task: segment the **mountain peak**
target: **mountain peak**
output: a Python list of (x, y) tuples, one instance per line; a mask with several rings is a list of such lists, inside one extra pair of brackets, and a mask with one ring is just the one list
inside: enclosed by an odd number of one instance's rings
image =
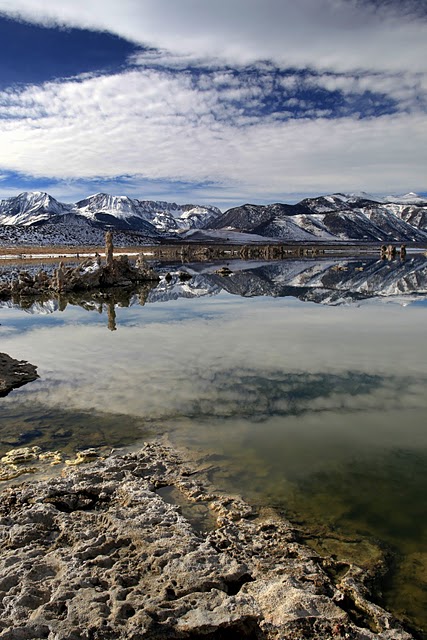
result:
[(390, 203), (414, 205), (425, 204), (427, 203), (427, 197), (424, 197), (414, 192), (409, 192), (402, 195), (394, 195), (388, 196), (382, 200), (388, 203)]

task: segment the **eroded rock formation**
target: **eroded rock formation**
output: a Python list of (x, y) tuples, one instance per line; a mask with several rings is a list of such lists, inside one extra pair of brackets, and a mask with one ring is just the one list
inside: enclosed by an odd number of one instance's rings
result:
[[(186, 638), (213, 640), (226, 638), (293, 639), (409, 640), (411, 636), (400, 628), (391, 615), (369, 601), (358, 570), (350, 565), (335, 572), (332, 560), (326, 561), (298, 542), (291, 525), (268, 511), (256, 513), (240, 499), (217, 494), (199, 480), (197, 470), (189, 467), (175, 452), (157, 442), (145, 445), (138, 453), (111, 456), (102, 461), (69, 471), (62, 477), (5, 489), (0, 495), (0, 638), (67, 640)], [(174, 504), (168, 504), (160, 494), (171, 487), (191, 509), (208, 508), (217, 521), (211, 528), (195, 529)]]
[(127, 255), (121, 255), (114, 259), (113, 252), (113, 243), (111, 231), (106, 233), (106, 261), (103, 265), (99, 253), (83, 261), (77, 266), (66, 267), (62, 260), (51, 278), (43, 270), (34, 275), (22, 270), (12, 281), (0, 283), (0, 298), (7, 299), (12, 296), (20, 296), (24, 297), (39, 296), (51, 292), (55, 292), (60, 294), (106, 288), (119, 287), (129, 287), (146, 282), (155, 282), (159, 281), (159, 275), (147, 265), (141, 253), (134, 266), (130, 263)]

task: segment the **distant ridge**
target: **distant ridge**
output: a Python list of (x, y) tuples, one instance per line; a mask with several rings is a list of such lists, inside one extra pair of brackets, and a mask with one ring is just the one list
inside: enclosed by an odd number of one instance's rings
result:
[(427, 201), (413, 193), (398, 198), (399, 202), (391, 202), (391, 197), (380, 201), (367, 194), (344, 194), (338, 193), (314, 198), (307, 198), (294, 205), (281, 204), (261, 205), (247, 204), (230, 209), (217, 218), (211, 224), (211, 228), (218, 229), (237, 230), (267, 237), (293, 241), (315, 240), (320, 241), (347, 240), (374, 242), (422, 242), (427, 240)]

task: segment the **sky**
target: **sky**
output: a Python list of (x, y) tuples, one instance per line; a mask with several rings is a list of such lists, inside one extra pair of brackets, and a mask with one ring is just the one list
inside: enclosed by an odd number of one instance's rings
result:
[(337, 192), (365, 192), (380, 195), (427, 192), (427, 2), (419, 0), (200, 0), (0, 0), (0, 198), (12, 197), (23, 191), (42, 190), (63, 201), (71, 203), (98, 191), (144, 199), (216, 205), (223, 209), (243, 203), (295, 202), (305, 197)]

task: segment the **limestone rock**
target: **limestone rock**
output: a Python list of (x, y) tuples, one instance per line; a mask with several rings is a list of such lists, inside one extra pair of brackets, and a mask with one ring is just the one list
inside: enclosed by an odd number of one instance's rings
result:
[[(5, 489), (0, 495), (0, 639), (97, 640), (119, 639), (204, 638), (211, 640), (226, 638), (279, 639), (284, 640), (350, 638), (354, 640), (410, 640), (410, 635), (401, 629), (391, 615), (369, 602), (357, 586), (355, 572), (345, 583), (334, 583), (322, 568), (322, 559), (296, 540), (290, 524), (272, 513), (255, 514), (241, 499), (218, 494), (197, 480), (197, 472), (168, 447), (157, 442), (148, 444), (139, 452), (112, 456), (83, 467), (68, 469), (62, 477)], [(171, 485), (193, 503), (206, 502), (218, 517), (217, 526), (208, 533), (197, 533), (175, 505), (166, 503), (156, 490)], [(359, 618), (355, 621), (352, 614), (352, 592), (357, 599)]]

